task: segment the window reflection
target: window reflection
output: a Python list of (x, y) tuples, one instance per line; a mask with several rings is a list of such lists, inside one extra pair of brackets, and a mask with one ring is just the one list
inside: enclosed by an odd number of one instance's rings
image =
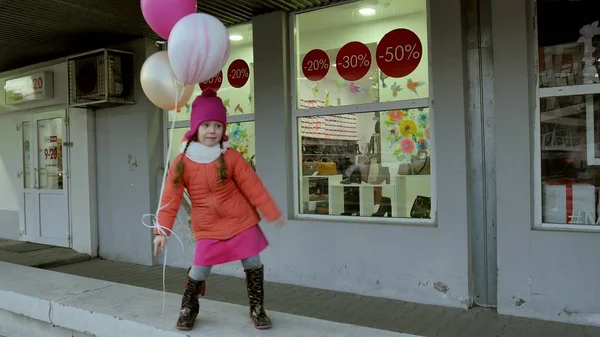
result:
[[(595, 224), (597, 217), (596, 191), (600, 185), (600, 167), (595, 158), (600, 146), (600, 141), (598, 137), (600, 130), (600, 103), (598, 95), (551, 97), (541, 99), (541, 167), (544, 199), (543, 210), (543, 221), (547, 223), (570, 224)], [(590, 125), (593, 133), (592, 141), (588, 143), (588, 129)]]

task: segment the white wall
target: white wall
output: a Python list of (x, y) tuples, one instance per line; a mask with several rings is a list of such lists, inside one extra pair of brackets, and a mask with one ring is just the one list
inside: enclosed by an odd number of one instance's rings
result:
[[(17, 176), (17, 172), (23, 170), (23, 159), (21, 151), (21, 131), (17, 131), (16, 127), (28, 113), (47, 111), (64, 108), (67, 103), (68, 96), (67, 87), (67, 64), (61, 61), (23, 68), (0, 74), (0, 192), (0, 238), (19, 239), (19, 214), (21, 210), (20, 201), (22, 197), (22, 179)], [(12, 106), (4, 104), (5, 100), (4, 86), (7, 79), (24, 76), (40, 71), (52, 71), (54, 75), (54, 99), (42, 102), (26, 103)]]
[[(54, 98), (44, 102), (30, 103), (13, 106), (4, 105), (4, 91), (0, 91), (0, 190), (4, 191), (0, 195), (0, 237), (19, 240), (19, 214), (23, 212), (20, 203), (22, 196), (22, 178), (17, 177), (17, 171), (23, 171), (22, 145), (22, 137), (21, 132), (16, 130), (16, 125), (25, 118), (29, 118), (33, 113), (65, 109), (68, 103), (68, 74), (67, 63), (63, 60), (56, 61), (15, 70), (0, 75), (0, 87), (4, 87), (5, 80), (41, 71), (52, 71), (54, 78)], [(96, 256), (97, 248), (96, 197), (95, 184), (95, 151), (93, 125), (93, 118), (94, 112), (81, 109), (70, 109), (68, 113), (70, 120), (69, 133), (73, 147), (69, 148), (69, 193), (72, 229), (72, 246), (76, 251)]]
[[(436, 227), (372, 224), (345, 222), (290, 220), (286, 228), (281, 231), (269, 224), (263, 226), (271, 245), (263, 255), (269, 280), (327, 289), (457, 307), (466, 307), (470, 304), (468, 243), (465, 117), (460, 1), (434, 0), (431, 4), (431, 48), (442, 51), (433, 55), (431, 70), (436, 103), (436, 124), (444, 127), (435, 128), (436, 148), (432, 166), (437, 173), (438, 222)], [(258, 17), (253, 21), (256, 77), (256, 146), (258, 171), (267, 187), (288, 216), (292, 216), (294, 197), (291, 185), (293, 168), (291, 116), (281, 111), (290, 111), (289, 92), (287, 37), (287, 21), (280, 12)], [(241, 275), (241, 267), (237, 262), (213, 269), (218, 273)], [(178, 243), (171, 239), (171, 246), (175, 252)]]
[(71, 158), (69, 171), (70, 175), (70, 207), (72, 227), (73, 246), (74, 250), (94, 256), (98, 255), (98, 236), (96, 166), (96, 152), (95, 111), (92, 110), (69, 108), (70, 122), (70, 141), (74, 144), (70, 149)]
[(531, 11), (522, 0), (492, 0), (492, 12), (494, 51), (494, 85), (496, 129), (497, 182), (498, 278), (498, 311), (503, 314), (596, 325), (600, 325), (600, 289), (597, 284), (600, 277), (600, 265), (597, 260), (600, 255), (599, 234), (555, 231), (532, 230), (534, 189), (533, 182), (533, 157), (537, 155), (533, 149), (534, 128), (532, 122), (535, 111), (535, 64), (532, 59), (536, 50), (532, 37)]
[(22, 179), (17, 177), (17, 173), (22, 167), (22, 159), (20, 141), (21, 143), (21, 132), (16, 130), (16, 126), (19, 122), (20, 118), (19, 114), (0, 115), (0, 189), (3, 193), (0, 193), (0, 238), (6, 238), (15, 240), (19, 238), (19, 216), (20, 208), (19, 201), (22, 197), (21, 191)]
[(141, 88), (139, 75), (143, 64), (147, 57), (158, 50), (153, 41), (145, 38), (110, 48), (135, 52), (135, 104), (96, 111), (96, 139), (97, 165), (99, 250), (100, 256), (106, 259), (151, 265), (153, 261), (151, 246), (152, 232), (141, 224), (142, 215), (156, 212), (158, 201), (158, 190), (155, 179), (157, 172), (163, 167), (162, 115), (157, 107), (148, 100)]

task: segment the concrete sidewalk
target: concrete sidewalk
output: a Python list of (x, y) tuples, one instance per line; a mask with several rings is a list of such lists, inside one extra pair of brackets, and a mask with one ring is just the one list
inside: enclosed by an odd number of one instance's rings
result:
[[(268, 310), (331, 321), (429, 337), (460, 337), (464, 336), (483, 337), (507, 336), (514, 337), (585, 337), (600, 336), (600, 327), (595, 327), (551, 322), (498, 315), (494, 310), (475, 308), (467, 311), (350, 294), (268, 282), (266, 286), (266, 305)], [(148, 267), (131, 264), (94, 259), (86, 262), (53, 268), (54, 271), (158, 290), (162, 290), (162, 266)], [(242, 305), (248, 305), (243, 279), (225, 276), (212, 275), (208, 282), (207, 299)], [(167, 268), (167, 292), (181, 294), (186, 271), (182, 269)]]
[(166, 293), (165, 309), (163, 313), (161, 292), (148, 289), (1, 262), (0, 264), (0, 336), (15, 337), (83, 337), (87, 336), (110, 337), (142, 336), (147, 337), (257, 337), (265, 336), (290, 337), (422, 337), (346, 324), (270, 311), (274, 323), (273, 328), (266, 331), (258, 331), (249, 320), (247, 306), (204, 300), (197, 324), (191, 332), (175, 331), (175, 322), (179, 312), (180, 296)]
[[(269, 282), (266, 287), (267, 306), (269, 310), (326, 320), (424, 336), (441, 336), (445, 337), (470, 336), (482, 337), (507, 336), (548, 337), (557, 336), (575, 337), (584, 336), (600, 336), (600, 327), (596, 327), (566, 324), (498, 315), (495, 311), (481, 308), (475, 308), (467, 311), (350, 294)], [(6, 240), (0, 240), (0, 261), (54, 270), (60, 272), (157, 290), (162, 290), (162, 273), (161, 266), (151, 267), (94, 259), (67, 249)], [(213, 274), (209, 280), (207, 299), (242, 305), (248, 304), (243, 279)], [(167, 291), (180, 295), (186, 271), (182, 269), (167, 268)]]

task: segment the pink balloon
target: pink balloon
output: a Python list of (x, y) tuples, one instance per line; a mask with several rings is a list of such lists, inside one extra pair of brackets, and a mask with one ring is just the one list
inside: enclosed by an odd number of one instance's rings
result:
[(169, 37), (168, 48), (169, 59), (174, 72), (178, 79), (185, 85), (197, 84), (206, 81), (220, 72), (228, 60), (230, 52), (230, 44), (228, 30), (218, 19), (210, 15), (202, 13), (195, 13), (187, 16), (178, 21), (173, 28)]
[(188, 15), (197, 12), (197, 4), (196, 0), (141, 0), (141, 9), (144, 17), (148, 25), (161, 37), (166, 40), (168, 39), (172, 29), (179, 20)]

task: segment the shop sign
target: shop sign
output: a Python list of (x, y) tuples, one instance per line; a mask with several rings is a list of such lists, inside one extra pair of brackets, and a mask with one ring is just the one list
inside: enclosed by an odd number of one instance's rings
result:
[(9, 105), (13, 105), (28, 102), (53, 99), (54, 94), (53, 85), (53, 72), (49, 71), (45, 71), (18, 78), (7, 80), (4, 85), (5, 97), (5, 104)]

